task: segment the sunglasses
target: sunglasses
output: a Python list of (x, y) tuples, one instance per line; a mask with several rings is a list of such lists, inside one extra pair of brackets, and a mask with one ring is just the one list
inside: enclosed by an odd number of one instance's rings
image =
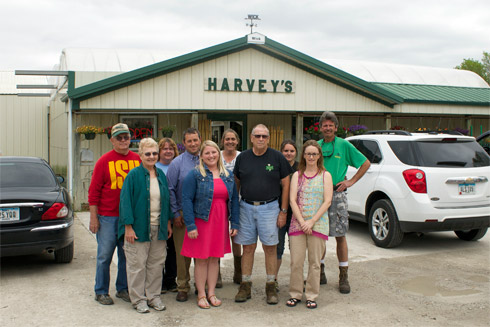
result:
[(263, 138), (261, 139), (266, 139), (270, 136), (269, 135), (265, 135), (258, 134), (256, 135), (252, 135), (256, 138), (259, 139)]
[(147, 152), (143, 154), (147, 157), (153, 156), (151, 155), (155, 156), (158, 156), (158, 152)]
[(116, 139), (119, 141), (124, 141), (122, 140), (126, 141), (130, 139), (130, 136), (129, 135), (125, 135), (123, 136), (120, 135), (116, 136)]

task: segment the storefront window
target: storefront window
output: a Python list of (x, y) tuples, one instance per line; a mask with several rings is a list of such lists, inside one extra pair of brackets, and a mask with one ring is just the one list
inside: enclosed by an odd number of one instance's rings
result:
[(128, 115), (126, 116), (121, 116), (121, 122), (127, 124), (131, 132), (131, 144), (130, 148), (138, 148), (140, 140), (144, 138), (151, 137), (157, 137), (157, 115)]

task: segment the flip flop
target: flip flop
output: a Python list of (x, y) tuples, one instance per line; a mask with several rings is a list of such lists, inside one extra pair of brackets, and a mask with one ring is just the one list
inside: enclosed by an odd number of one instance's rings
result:
[(315, 309), (317, 308), (317, 304), (316, 302), (311, 300), (307, 300), (306, 303), (306, 307), (309, 309)]
[(202, 309), (209, 309), (210, 307), (210, 306), (207, 299), (206, 300), (206, 296), (201, 296), (203, 297), (199, 297), (197, 303), (198, 307)]
[(286, 303), (287, 306), (290, 307), (295, 307), (300, 301), (301, 303), (301, 300), (294, 298), (290, 298)]
[(222, 301), (217, 298), (216, 295), (212, 294), (214, 295), (210, 295), (207, 300), (208, 300), (208, 302), (212, 305), (210, 306), (217, 307), (221, 306), (222, 302)]

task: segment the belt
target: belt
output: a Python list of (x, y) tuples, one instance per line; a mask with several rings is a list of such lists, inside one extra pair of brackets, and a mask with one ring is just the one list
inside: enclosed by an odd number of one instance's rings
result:
[(256, 206), (258, 206), (270, 203), (274, 201), (278, 200), (278, 197), (272, 199), (264, 201), (250, 201), (242, 198), (242, 202), (243, 201), (246, 203)]
[[(337, 190), (339, 186), (337, 185), (333, 185), (333, 190), (338, 192), (340, 191), (337, 191)], [(346, 190), (342, 191), (342, 192), (346, 192), (344, 191)]]

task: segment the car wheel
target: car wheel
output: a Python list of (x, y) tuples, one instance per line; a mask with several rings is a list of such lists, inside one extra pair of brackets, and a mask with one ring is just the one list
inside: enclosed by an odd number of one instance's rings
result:
[(487, 230), (487, 228), (483, 228), (481, 229), (477, 229), (462, 231), (455, 231), (456, 236), (457, 235), (459, 239), (467, 241), (475, 241), (480, 239), (486, 234)]
[(69, 263), (72, 261), (74, 252), (74, 241), (67, 246), (67, 247), (59, 249), (60, 250), (55, 250), (54, 255), (56, 264), (57, 263)]
[(398, 246), (402, 241), (404, 234), (400, 228), (398, 218), (395, 210), (390, 200), (386, 199), (382, 199), (375, 202), (370, 211), (368, 222), (370, 234), (375, 244), (380, 247), (389, 248)]

